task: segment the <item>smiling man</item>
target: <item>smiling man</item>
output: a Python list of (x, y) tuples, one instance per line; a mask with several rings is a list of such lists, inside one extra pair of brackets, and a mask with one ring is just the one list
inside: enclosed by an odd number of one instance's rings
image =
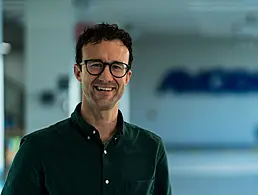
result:
[(132, 124), (125, 122), (121, 112), (118, 108), (118, 103), (124, 92), (126, 86), (129, 82), (132, 74), (131, 68), (133, 60), (131, 36), (117, 25), (99, 24), (87, 29), (79, 38), (76, 47), (76, 63), (74, 67), (74, 75), (82, 86), (82, 102), (78, 104), (70, 118), (59, 122), (44, 129), (38, 130), (26, 136), (22, 139), (20, 148), (13, 162), (1, 195), (102, 195), (171, 195), (171, 191), (166, 152), (161, 138), (153, 133)]

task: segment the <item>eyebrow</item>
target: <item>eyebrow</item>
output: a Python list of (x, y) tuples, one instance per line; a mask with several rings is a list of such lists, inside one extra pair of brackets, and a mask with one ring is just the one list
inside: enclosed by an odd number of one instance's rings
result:
[(83, 60), (84, 61), (82, 62), (91, 60), (94, 61), (99, 61), (103, 63), (109, 63), (107, 64), (117, 63), (128, 64), (121, 61), (114, 60), (114, 61), (107, 62), (100, 59), (89, 58), (91, 59)]

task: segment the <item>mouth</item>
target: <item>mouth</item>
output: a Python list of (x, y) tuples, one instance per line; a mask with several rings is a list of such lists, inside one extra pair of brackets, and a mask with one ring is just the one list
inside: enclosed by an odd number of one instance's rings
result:
[(94, 86), (94, 88), (98, 91), (110, 92), (114, 90), (116, 88), (112, 87), (106, 87)]

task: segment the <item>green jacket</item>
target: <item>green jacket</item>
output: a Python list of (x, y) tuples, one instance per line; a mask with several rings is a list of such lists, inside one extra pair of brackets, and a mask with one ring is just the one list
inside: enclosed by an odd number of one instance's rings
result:
[(117, 128), (116, 133), (108, 143), (102, 144), (98, 131), (92, 126), (84, 121), (80, 114), (80, 105), (79, 103), (71, 117), (63, 121), (57, 123), (47, 128), (36, 131), (23, 137), (20, 148), (15, 157), (8, 174), (2, 193), (2, 195), (137, 195), (172, 195), (171, 191), (166, 152), (161, 138), (153, 133), (133, 125), (125, 122), (121, 113), (119, 110)]

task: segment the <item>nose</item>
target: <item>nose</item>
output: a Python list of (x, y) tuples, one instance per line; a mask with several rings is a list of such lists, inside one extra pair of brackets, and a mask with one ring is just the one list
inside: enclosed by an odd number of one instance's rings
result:
[(113, 80), (113, 78), (112, 74), (111, 74), (108, 66), (107, 65), (104, 69), (104, 70), (99, 77), (99, 79), (105, 81), (109, 81)]

